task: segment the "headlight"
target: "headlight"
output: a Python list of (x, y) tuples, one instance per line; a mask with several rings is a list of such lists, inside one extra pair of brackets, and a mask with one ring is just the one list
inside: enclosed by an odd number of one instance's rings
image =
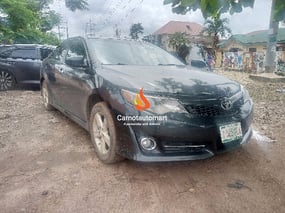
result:
[(251, 100), (251, 98), (247, 89), (242, 85), (241, 86), (241, 90), (243, 94), (244, 102), (245, 102), (249, 100)]
[[(146, 98), (149, 103), (149, 108), (145, 109), (147, 111), (157, 114), (164, 114), (170, 112), (179, 112), (183, 113), (183, 112), (187, 113), (183, 106), (175, 99), (171, 98), (160, 97), (152, 96), (145, 95), (144, 97)], [(137, 104), (138, 102), (144, 104), (142, 100), (137, 101), (136, 98), (141, 98), (137, 96), (140, 94), (136, 94), (132, 92), (126, 90), (122, 90), (121, 92), (126, 102), (134, 106), (135, 108), (135, 103)]]

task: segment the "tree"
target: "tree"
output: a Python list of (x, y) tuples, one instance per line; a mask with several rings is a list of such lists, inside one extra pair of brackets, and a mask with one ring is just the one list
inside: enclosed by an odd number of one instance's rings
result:
[(42, 12), (40, 15), (40, 29), (42, 32), (46, 32), (51, 30), (56, 26), (58, 26), (61, 22), (61, 18), (60, 14), (57, 13), (53, 10), (48, 10), (50, 11)]
[[(54, 27), (61, 23), (61, 18), (59, 14), (52, 10), (50, 10), (49, 6), (54, 0), (0, 0), (0, 43), (40, 43), (57, 44), (59, 42), (54, 33), (48, 32)], [(88, 9), (88, 5), (87, 0), (65, 0), (66, 5), (71, 11)]]
[(174, 34), (170, 35), (169, 42), (169, 46), (173, 47), (174, 48), (177, 55), (185, 62), (186, 62), (186, 58), (189, 53), (189, 49), (190, 41), (186, 33), (182, 32), (177, 32)]
[(233, 0), (164, 0), (164, 4), (172, 4), (172, 9), (173, 13), (181, 14), (185, 14), (188, 12), (195, 11), (198, 9), (200, 9), (205, 19), (209, 17), (215, 16), (222, 13), (230, 12), (230, 14), (241, 12), (244, 7), (253, 7), (254, 3), (254, 0), (237, 0), (239, 1)]
[[(219, 14), (228, 12), (231, 14), (238, 12), (241, 12), (244, 7), (252, 7), (253, 9), (254, 4), (254, 0), (208, 0), (210, 1), (204, 0), (164, 0), (164, 4), (172, 4), (172, 12), (180, 14), (186, 14), (187, 12), (194, 11), (200, 8), (204, 18), (213, 17)], [(272, 0), (271, 14), (268, 38), (266, 56), (265, 67), (267, 72), (273, 72), (275, 69), (275, 62), (274, 64), (276, 42), (278, 27), (280, 21), (285, 21), (285, 0)]]
[(65, 4), (67, 8), (68, 8), (72, 11), (79, 10), (84, 10), (88, 9), (88, 2), (85, 0), (65, 0)]
[(34, 12), (29, 6), (28, 2), (24, 0), (20, 1), (14, 0), (1, 0), (0, 3), (0, 9), (4, 17), (4, 21), (0, 22), (0, 28), (2, 33), (1, 38), (1, 40), (9, 43), (10, 42), (20, 37), (22, 37), (26, 34), (32, 34), (32, 32), (36, 29), (38, 22), (37, 16)]
[(228, 34), (226, 33), (231, 33), (231, 29), (225, 25), (229, 24), (228, 23), (228, 19), (226, 18), (221, 19), (219, 14), (218, 14), (215, 16), (207, 19), (204, 24), (205, 28), (203, 29), (201, 33), (205, 33), (210, 37), (212, 38), (212, 48), (215, 54), (218, 48), (219, 47), (217, 47), (221, 37), (224, 37)]
[(136, 23), (138, 24), (133, 24), (130, 29), (130, 34), (131, 38), (137, 40), (139, 38), (139, 34), (143, 34), (143, 32), (144, 28), (143, 28), (141, 23)]
[[(79, 10), (87, 10), (89, 5), (88, 2), (88, 0), (65, 0), (65, 4), (67, 8), (74, 12), (74, 11)], [(30, 4), (33, 4), (35, 9), (38, 11), (43, 11), (45, 9), (49, 9), (49, 5), (53, 3), (55, 1), (53, 0), (28, 0)]]

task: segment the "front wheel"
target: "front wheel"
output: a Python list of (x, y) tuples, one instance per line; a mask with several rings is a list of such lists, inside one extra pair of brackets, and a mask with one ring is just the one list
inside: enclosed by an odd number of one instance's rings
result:
[(11, 89), (13, 89), (15, 85), (15, 80), (14, 76), (10, 73), (5, 71), (0, 71), (0, 91), (5, 91)]
[(117, 162), (123, 159), (122, 157), (117, 154), (118, 145), (117, 142), (117, 130), (114, 122), (113, 117), (107, 105), (103, 102), (98, 102), (100, 103), (95, 104), (91, 112), (90, 121), (90, 131), (91, 139), (98, 157), (101, 161), (108, 164)]

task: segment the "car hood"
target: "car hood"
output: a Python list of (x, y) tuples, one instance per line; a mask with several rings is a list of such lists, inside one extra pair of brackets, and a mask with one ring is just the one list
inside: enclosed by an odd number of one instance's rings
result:
[(175, 66), (141, 66), (119, 65), (103, 65), (102, 69), (99, 70), (98, 74), (123, 88), (137, 92), (140, 88), (144, 88), (144, 94), (155, 94), (157, 95), (161, 93), (170, 95), (176, 95), (199, 96), (208, 97), (225, 96), (229, 97), (236, 93), (240, 90), (240, 85), (237, 83), (228, 79), (223, 76), (214, 73), (197, 70), (195, 67)]

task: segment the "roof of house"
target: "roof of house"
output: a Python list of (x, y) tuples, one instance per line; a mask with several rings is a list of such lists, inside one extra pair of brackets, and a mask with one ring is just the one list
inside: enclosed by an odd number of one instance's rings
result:
[(200, 24), (193, 22), (174, 21), (170, 21), (152, 34), (156, 35), (169, 34), (173, 34), (177, 32), (185, 32), (186, 34), (193, 35), (199, 35), (203, 28)]
[[(254, 44), (267, 43), (268, 37), (268, 30), (261, 30), (257, 31), (251, 32), (247, 34), (239, 34), (233, 35), (226, 41), (220, 43), (220, 46), (223, 47), (225, 46), (233, 40), (243, 45), (250, 45)], [(285, 43), (285, 28), (280, 28), (277, 35), (277, 42), (280, 43)]]

